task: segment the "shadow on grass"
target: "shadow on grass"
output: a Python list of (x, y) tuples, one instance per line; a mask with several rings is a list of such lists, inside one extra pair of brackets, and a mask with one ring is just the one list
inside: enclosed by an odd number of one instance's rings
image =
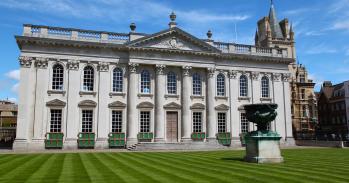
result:
[(220, 160), (227, 161), (232, 161), (241, 162), (245, 162), (244, 159), (245, 158), (237, 157), (224, 157), (219, 159), (222, 159)]

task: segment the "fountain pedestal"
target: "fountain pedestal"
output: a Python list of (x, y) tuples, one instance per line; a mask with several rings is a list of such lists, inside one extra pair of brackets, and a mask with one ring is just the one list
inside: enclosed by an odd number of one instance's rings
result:
[(245, 136), (246, 144), (246, 152), (245, 161), (249, 162), (258, 163), (279, 163), (283, 162), (283, 158), (281, 155), (280, 148), (280, 144), (279, 142), (281, 138), (276, 132), (268, 131), (254, 131), (249, 133)]

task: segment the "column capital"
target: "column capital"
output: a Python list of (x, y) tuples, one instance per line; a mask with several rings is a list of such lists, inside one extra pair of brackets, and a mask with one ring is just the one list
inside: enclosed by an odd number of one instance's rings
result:
[(67, 67), (69, 70), (78, 70), (79, 68), (79, 60), (68, 60)]
[(207, 68), (208, 74), (209, 79), (210, 78), (214, 76), (216, 69), (215, 67), (210, 67), (212, 68)]
[(273, 81), (279, 82), (281, 79), (281, 74), (279, 73), (273, 73)]
[(42, 69), (46, 69), (48, 65), (48, 58), (38, 57), (35, 59), (35, 66), (38, 68)]
[(288, 82), (290, 80), (291, 76), (291, 74), (287, 73), (283, 74), (282, 75), (282, 79), (284, 82)]
[(166, 65), (157, 64), (156, 67), (156, 74), (159, 75), (163, 75), (164, 73), (164, 71), (166, 67)]
[(189, 76), (190, 72), (190, 70), (193, 68), (190, 66), (183, 66), (182, 68), (184, 77), (185, 76)]
[(230, 70), (229, 73), (229, 78), (234, 79), (236, 79), (237, 75), (238, 72), (233, 70)]
[(259, 78), (260, 73), (258, 72), (251, 72), (251, 78), (254, 80), (258, 80)]
[(24, 56), (20, 56), (19, 59), (19, 63), (21, 67), (23, 67), (30, 68), (32, 63), (33, 58), (31, 57)]
[(105, 72), (109, 71), (109, 63), (105, 62), (99, 62), (98, 66), (98, 70), (101, 72)]
[(137, 71), (137, 67), (140, 65), (137, 63), (129, 63), (129, 70), (131, 73), (135, 73)]

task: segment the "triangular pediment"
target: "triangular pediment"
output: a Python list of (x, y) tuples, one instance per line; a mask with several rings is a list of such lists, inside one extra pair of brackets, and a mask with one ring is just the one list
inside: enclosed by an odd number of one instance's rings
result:
[(80, 107), (96, 107), (97, 105), (97, 103), (91, 100), (85, 100), (81, 101), (78, 105)]
[(225, 105), (226, 104), (222, 104), (217, 106), (214, 108), (217, 110), (229, 110), (229, 106)]
[(220, 52), (220, 50), (198, 38), (176, 27), (169, 29), (135, 40), (128, 43), (129, 46), (134, 47), (155, 48), (162, 49), (181, 50), (186, 51), (209, 52)]
[(55, 100), (48, 101), (46, 104), (46, 106), (51, 107), (65, 107), (66, 105), (66, 103), (65, 102), (58, 99), (53, 99)]
[(181, 105), (174, 102), (172, 102), (163, 106), (165, 109), (181, 109)]
[(125, 108), (126, 106), (126, 104), (120, 101), (116, 101), (111, 103), (107, 106), (110, 108)]

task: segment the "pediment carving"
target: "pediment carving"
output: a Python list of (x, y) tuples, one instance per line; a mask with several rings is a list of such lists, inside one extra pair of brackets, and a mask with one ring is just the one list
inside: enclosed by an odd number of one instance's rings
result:
[(154, 106), (155, 105), (149, 102), (142, 102), (136, 106), (138, 107), (136, 108), (153, 108)]
[(191, 109), (195, 109), (204, 110), (205, 109), (205, 105), (200, 103), (196, 103), (194, 104), (189, 108)]
[(51, 107), (65, 107), (66, 106), (66, 102), (62, 101), (58, 99), (53, 99), (55, 100), (48, 101), (46, 104), (46, 106)]
[(163, 106), (165, 109), (181, 109), (181, 105), (174, 102), (172, 102)]
[(225, 105), (226, 104), (222, 104), (215, 107), (216, 110), (222, 110), (220, 111), (225, 110), (229, 110), (229, 106)]
[(125, 108), (126, 106), (126, 104), (120, 101), (116, 101), (114, 102), (113, 102), (109, 104), (108, 105), (109, 108)]
[(98, 104), (94, 101), (90, 100), (85, 100), (81, 101), (78, 105), (80, 107), (96, 107), (97, 105)]

